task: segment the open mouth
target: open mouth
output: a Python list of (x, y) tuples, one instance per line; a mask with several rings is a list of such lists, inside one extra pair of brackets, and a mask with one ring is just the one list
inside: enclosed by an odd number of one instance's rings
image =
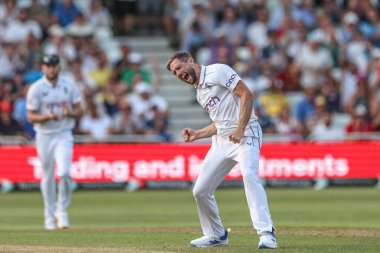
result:
[(190, 75), (189, 74), (185, 74), (183, 77), (184, 80), (188, 82), (190, 78)]

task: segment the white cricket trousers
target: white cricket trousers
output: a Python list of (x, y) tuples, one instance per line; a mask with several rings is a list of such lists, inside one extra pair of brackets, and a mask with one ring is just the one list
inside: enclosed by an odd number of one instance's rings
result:
[[(45, 134), (37, 133), (36, 138), (36, 144), (38, 156), (40, 160), (43, 174), (40, 186), (44, 203), (44, 215), (45, 219), (54, 219), (55, 215), (62, 215), (67, 214), (67, 208), (70, 204), (72, 191), (71, 186), (70, 170), (73, 151), (73, 136), (71, 131), (67, 131), (51, 134)], [(56, 200), (55, 162), (57, 166), (57, 175), (59, 179), (58, 190), (58, 200)]]
[(240, 144), (235, 144), (228, 140), (215, 136), (212, 137), (212, 145), (203, 163), (198, 177), (193, 190), (193, 194), (196, 200), (198, 212), (202, 229), (204, 235), (212, 237), (220, 237), (224, 235), (225, 229), (222, 224), (214, 194), (214, 191), (237, 162), (239, 162), (240, 167), (243, 178), (246, 197), (253, 225), (257, 232), (272, 231), (273, 225), (268, 205), (266, 193), (259, 179), (258, 174), (259, 162), (261, 143), (261, 128), (257, 127), (257, 137), (244, 137)]

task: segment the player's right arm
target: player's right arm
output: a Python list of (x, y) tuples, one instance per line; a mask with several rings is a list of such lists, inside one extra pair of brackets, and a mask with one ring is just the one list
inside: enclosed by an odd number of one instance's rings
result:
[(40, 93), (37, 86), (36, 85), (32, 85), (29, 89), (27, 93), (27, 106), (26, 104), (27, 110), (27, 117), (29, 122), (33, 124), (36, 123), (42, 123), (51, 120), (56, 120), (58, 119), (57, 115), (53, 114), (54, 113), (43, 114), (39, 113), (39, 109), (41, 105), (40, 99), (41, 101)]
[(34, 124), (35, 123), (42, 123), (51, 120), (58, 120), (58, 116), (52, 113), (47, 114), (43, 115), (39, 113), (36, 111), (32, 110), (28, 110), (27, 114), (28, 120), (29, 122)]
[(214, 123), (213, 123), (200, 130), (193, 130), (190, 128), (186, 128), (181, 131), (182, 136), (184, 140), (186, 143), (196, 141), (194, 140), (211, 137), (217, 133), (217, 130)]

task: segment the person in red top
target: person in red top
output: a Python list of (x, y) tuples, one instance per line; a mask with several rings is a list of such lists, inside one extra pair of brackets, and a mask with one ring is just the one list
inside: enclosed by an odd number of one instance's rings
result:
[(358, 105), (357, 105), (353, 113), (353, 118), (351, 122), (347, 125), (346, 130), (347, 133), (364, 133), (375, 132), (375, 128), (371, 122), (367, 119), (367, 110), (365, 106), (360, 104)]

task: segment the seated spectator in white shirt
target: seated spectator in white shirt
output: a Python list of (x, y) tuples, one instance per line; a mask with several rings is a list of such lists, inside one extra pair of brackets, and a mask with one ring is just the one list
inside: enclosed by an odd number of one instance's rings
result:
[(310, 139), (318, 141), (338, 141), (343, 139), (345, 134), (345, 133), (344, 129), (336, 124), (335, 123), (333, 119), (333, 115), (330, 111), (325, 111), (321, 120), (313, 127), (312, 126), (311, 132)]
[(111, 132), (112, 121), (111, 117), (104, 113), (103, 114), (99, 113), (99, 109), (95, 103), (90, 103), (88, 106), (87, 111), (82, 119), (81, 119), (79, 128), (81, 133), (86, 134), (88, 134), (92, 139), (97, 140), (106, 140), (109, 136)]
[(158, 113), (160, 114), (160, 118), (165, 118), (166, 122), (168, 117), (169, 111), (167, 102), (163, 98), (156, 94), (154, 94), (150, 85), (144, 82), (139, 82), (141, 83), (136, 84), (134, 91), (130, 96), (129, 94), (128, 100), (132, 107), (132, 114), (137, 117), (138, 117), (139, 121), (142, 125), (139, 127), (143, 128), (145, 133), (151, 133), (151, 124), (155, 119)]

